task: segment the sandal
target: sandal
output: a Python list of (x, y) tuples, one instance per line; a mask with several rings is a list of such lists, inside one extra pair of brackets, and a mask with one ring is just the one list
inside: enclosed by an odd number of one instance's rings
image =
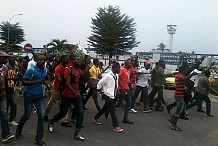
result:
[(73, 137), (72, 138), (76, 140), (79, 140), (84, 141), (85, 139), (85, 138), (79, 135), (73, 135)]
[(180, 128), (176, 126), (172, 126), (169, 128), (173, 129), (171, 130), (182, 131), (181, 128)]

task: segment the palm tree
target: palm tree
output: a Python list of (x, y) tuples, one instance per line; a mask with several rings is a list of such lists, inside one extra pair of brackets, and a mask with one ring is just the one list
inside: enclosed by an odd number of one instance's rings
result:
[(158, 47), (157, 50), (161, 50), (162, 54), (164, 51), (165, 50), (167, 49), (165, 49), (166, 45), (162, 43), (160, 43), (160, 44), (156, 46)]
[(68, 48), (67, 40), (66, 39), (62, 40), (58, 39), (52, 39), (52, 41), (51, 42), (47, 44), (48, 48), (48, 53), (54, 52), (53, 53), (55, 52), (53, 51), (61, 52), (66, 51)]

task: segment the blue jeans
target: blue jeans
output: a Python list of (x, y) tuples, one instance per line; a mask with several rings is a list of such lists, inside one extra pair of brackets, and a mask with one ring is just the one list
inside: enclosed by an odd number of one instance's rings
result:
[(126, 100), (126, 102), (124, 114), (124, 119), (122, 120), (128, 120), (128, 114), (130, 110), (131, 106), (131, 95), (130, 90), (126, 90), (126, 93), (121, 93), (117, 94), (118, 99), (119, 97), (118, 105), (117, 103), (116, 107), (120, 107), (121, 104), (122, 106), (123, 101)]
[(30, 118), (32, 111), (33, 104), (34, 104), (37, 110), (38, 121), (37, 126), (37, 131), (36, 135), (35, 140), (39, 140), (43, 138), (44, 128), (44, 117), (45, 105), (44, 96), (42, 95), (38, 95), (24, 94), (24, 113), (19, 122), (18, 127), (17, 125), (17, 130), (21, 132), (26, 121)]
[(11, 122), (15, 120), (17, 111), (17, 103), (15, 94), (14, 89), (8, 89), (6, 93), (7, 99), (7, 108), (9, 111), (9, 105), (10, 107), (10, 113), (9, 122)]
[(185, 101), (184, 103), (184, 98), (175, 98), (177, 104), (177, 108), (175, 114), (176, 117), (179, 117), (184, 111), (185, 113), (186, 108)]
[(9, 124), (8, 126), (8, 121), (7, 106), (7, 101), (6, 96), (0, 96), (0, 115), (1, 123), (2, 133), (1, 135), (3, 138), (9, 135), (10, 133)]

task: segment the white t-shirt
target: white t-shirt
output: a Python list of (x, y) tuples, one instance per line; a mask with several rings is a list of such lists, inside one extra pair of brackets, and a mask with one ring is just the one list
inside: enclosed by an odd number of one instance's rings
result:
[(144, 68), (141, 69), (137, 71), (141, 73), (145, 73), (147, 74), (143, 74), (139, 75), (138, 80), (136, 83), (136, 86), (141, 86), (142, 87), (149, 86), (148, 81), (149, 76), (150, 72), (150, 69), (147, 70)]
[(199, 73), (196, 75), (191, 77), (190, 80), (194, 82), (194, 87), (196, 87), (198, 83), (200, 76), (201, 78), (202, 73), (203, 72), (196, 69), (194, 69), (190, 74), (194, 73), (192, 72)]
[(36, 66), (36, 62), (33, 60), (32, 60), (28, 62), (28, 66), (27, 69), (29, 69), (33, 67), (35, 64)]

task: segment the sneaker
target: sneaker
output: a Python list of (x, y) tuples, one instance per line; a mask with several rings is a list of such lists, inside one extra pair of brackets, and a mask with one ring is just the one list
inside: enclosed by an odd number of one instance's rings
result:
[(102, 122), (98, 121), (98, 119), (92, 118), (93, 122), (97, 125), (101, 125), (101, 123)]
[(151, 109), (149, 108), (144, 108), (143, 113), (150, 113), (151, 111)]
[(133, 124), (134, 122), (127, 120), (123, 120), (123, 123), (128, 124)]
[(123, 129), (119, 127), (117, 127), (112, 130), (118, 133), (123, 132)]
[(186, 110), (185, 115), (188, 115), (188, 112)]
[(130, 109), (129, 113), (132, 113), (136, 114), (138, 112), (133, 108), (131, 109)]
[(214, 117), (214, 115), (210, 114), (205, 114), (205, 116), (210, 117)]
[(34, 143), (34, 144), (42, 146), (46, 146), (45, 142), (40, 139), (41, 140), (36, 140)]
[(11, 121), (10, 123), (9, 121), (9, 125), (15, 126), (19, 125), (14, 121)]
[(61, 122), (61, 126), (65, 127), (69, 127), (69, 128), (73, 126), (68, 122)]
[(2, 143), (3, 143), (7, 142), (15, 137), (15, 135), (9, 135), (7, 136), (2, 138)]
[(78, 140), (84, 141), (85, 139), (85, 138), (79, 135), (75, 135), (75, 133), (72, 137), (73, 139)]
[(51, 119), (49, 119), (48, 124), (48, 130), (51, 134), (53, 131), (54, 127), (54, 123), (51, 122)]

